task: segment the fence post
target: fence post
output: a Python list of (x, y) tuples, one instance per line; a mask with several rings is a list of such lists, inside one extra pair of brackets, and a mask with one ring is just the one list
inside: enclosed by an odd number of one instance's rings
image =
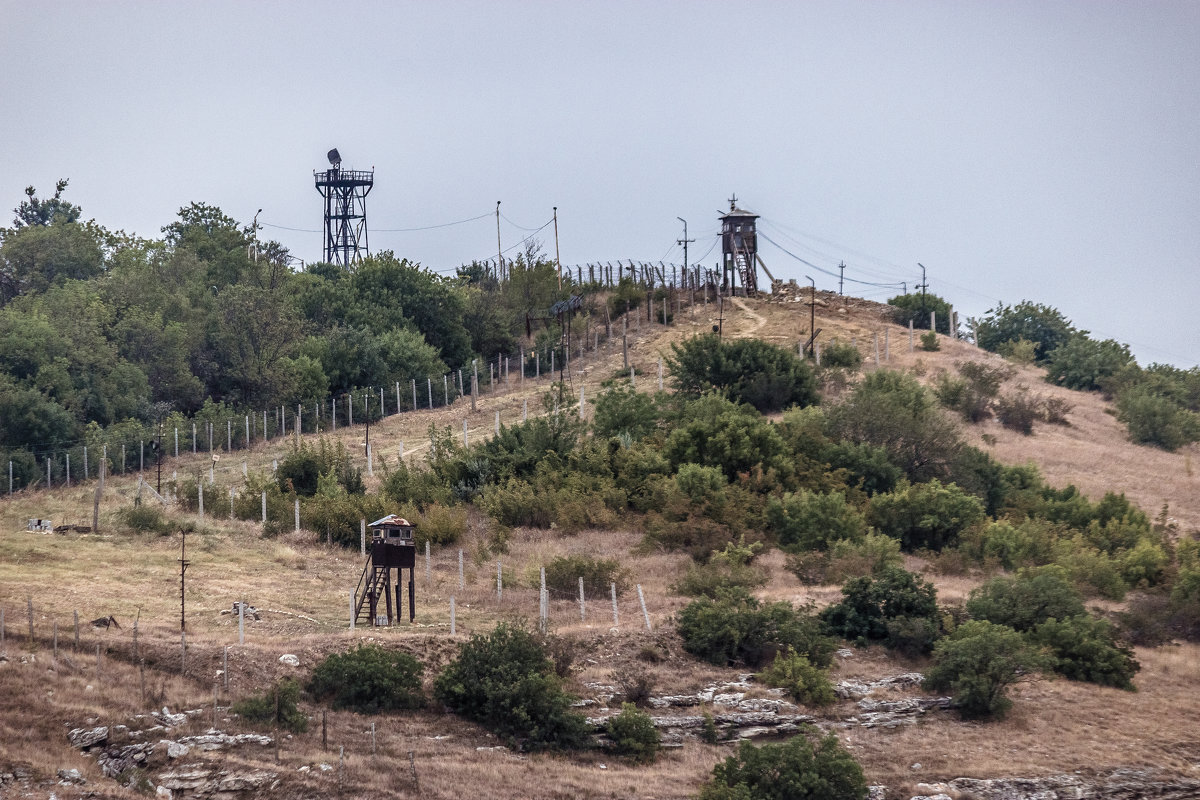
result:
[(458, 583), (460, 592), (464, 589), (464, 556), (462, 548), (458, 549)]
[(245, 639), (244, 631), (245, 629), (245, 601), (243, 600), (238, 602), (239, 611), (238, 612), (238, 641), (239, 645), (244, 645)]
[(428, 539), (425, 543), (425, 569), (427, 585), (431, 584), (431, 568), (430, 545)]
[(413, 407), (414, 412), (418, 408), (417, 404), (417, 400), (415, 378), (411, 380), (412, 397)]
[(365, 518), (360, 519), (360, 556), (365, 557), (366, 551), (366, 521)]
[(617, 591), (615, 582), (610, 583), (611, 591), (611, 597), (613, 621), (613, 627), (617, 628), (619, 624), (618, 619)]
[(261, 508), (262, 524), (265, 525), (267, 521), (267, 494), (265, 490), (261, 493)]
[(584, 584), (584, 580), (581, 575), (578, 580), (579, 590), (579, 601), (581, 622), (585, 621), (585, 605)]
[(366, 447), (367, 467), (368, 475), (373, 477), (373, 456), (371, 444), (369, 442)]
[(637, 591), (640, 605), (642, 610), (647, 631), (651, 631), (651, 626), (645, 602), (642, 588), (639, 583), (637, 586)]
[(503, 586), (502, 575), (502, 570), (501, 561), (496, 561), (497, 571), (497, 578), (496, 580), (497, 596), (498, 601), (502, 599)]
[(544, 566), (540, 568), (540, 590), (539, 595), (540, 599), (539, 612), (539, 624), (543, 634), (547, 628), (548, 608), (548, 600), (545, 575), (545, 570)]
[(294, 508), (294, 528), (297, 533), (300, 529), (300, 505), (299, 498), (296, 498)]
[(356, 622), (355, 595), (353, 591), (349, 593), (349, 629), (354, 631)]
[(528, 422), (528, 400), (526, 397), (523, 401), (523, 407), (522, 418), (523, 422)]
[(204, 506), (203, 485), (202, 481), (198, 481), (198, 510), (199, 516), (204, 517)]
[(468, 431), (468, 423), (466, 417), (463, 420), (463, 444), (464, 448), (469, 448)]

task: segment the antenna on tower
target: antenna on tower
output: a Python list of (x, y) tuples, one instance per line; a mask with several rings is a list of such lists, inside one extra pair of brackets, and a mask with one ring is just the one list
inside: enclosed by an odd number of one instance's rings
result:
[(347, 268), (361, 260), (363, 254), (369, 255), (365, 200), (373, 185), (373, 171), (342, 170), (342, 159), (336, 147), (326, 153), (331, 168), (321, 171), (314, 171), (315, 187), (324, 199), (324, 261), (331, 263), (337, 263)]

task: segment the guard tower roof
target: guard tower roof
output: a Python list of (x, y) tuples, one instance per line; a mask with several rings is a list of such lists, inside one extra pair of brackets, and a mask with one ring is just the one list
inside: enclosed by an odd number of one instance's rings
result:
[(731, 204), (730, 211), (721, 215), (721, 219), (736, 217), (743, 218), (758, 218), (761, 216), (747, 210), (737, 208), (735, 205)]
[(376, 528), (388, 526), (400, 526), (409, 527), (412, 525), (407, 520), (394, 514), (392, 514), (373, 522), (369, 523), (368, 527), (372, 528)]

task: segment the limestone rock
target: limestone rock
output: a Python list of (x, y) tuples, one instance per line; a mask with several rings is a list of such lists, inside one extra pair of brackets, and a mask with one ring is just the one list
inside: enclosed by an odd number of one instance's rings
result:
[(285, 654), (279, 657), (279, 662), (291, 667), (298, 667), (300, 662), (298, 657), (292, 654)]
[(94, 728), (86, 729), (80, 728), (71, 730), (68, 734), (68, 740), (75, 747), (86, 750), (96, 745), (105, 743), (109, 735), (109, 730), (108, 726), (99, 726)]

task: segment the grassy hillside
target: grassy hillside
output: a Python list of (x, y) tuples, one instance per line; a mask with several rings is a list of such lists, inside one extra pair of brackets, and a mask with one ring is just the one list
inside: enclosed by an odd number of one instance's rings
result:
[[(172, 737), (216, 727), (227, 732), (256, 730), (228, 713), (230, 702), (260, 692), (280, 676), (306, 676), (320, 658), (362, 641), (383, 642), (419, 657), (427, 685), (471, 634), (491, 630), (499, 621), (537, 618), (539, 567), (564, 554), (612, 557), (627, 571), (630, 588), (619, 597), (617, 626), (607, 597), (589, 597), (583, 621), (574, 595), (551, 595), (550, 624), (574, 652), (567, 690), (589, 700), (626, 689), (639, 676), (655, 695), (683, 695), (735, 681), (750, 669), (713, 666), (686, 654), (673, 618), (690, 600), (671, 591), (693, 560), (678, 550), (647, 548), (635, 524), (574, 533), (517, 527), (498, 544), (496, 524), (469, 506), (465, 534), (456, 545), (433, 549), (428, 580), (418, 558), (416, 626), (348, 630), (348, 602), (363, 566), (357, 550), (325, 545), (319, 532), (301, 530), (263, 539), (259, 525), (168, 510), (171, 534), (133, 533), (123, 520), (138, 494), (135, 478), (110, 479), (102, 499), (100, 534), (41, 534), (23, 530), (30, 516), (90, 525), (95, 483), (0, 498), (0, 606), (5, 612), (7, 662), (0, 662), (0, 774), (28, 768), (30, 787), (49, 786), (59, 769), (78, 768), (89, 781), (82, 787), (56, 787), (57, 796), (132, 797), (66, 742), (66, 730), (110, 723), (146, 728), (132, 718), (155, 709), (203, 710)], [(1017, 685), (1013, 713), (999, 723), (968, 723), (947, 712), (929, 712), (915, 725), (867, 728), (850, 721), (862, 712), (852, 699), (804, 712), (836, 732), (873, 782), (888, 785), (891, 797), (909, 797), (915, 784), (966, 776), (1030, 775), (1148, 765), (1176, 775), (1190, 775), (1200, 755), (1200, 738), (1191, 723), (1200, 713), (1200, 646), (1135, 649), (1142, 666), (1134, 693), (1056, 678)], [(459, 797), (469, 793), (501, 797), (693, 797), (731, 747), (688, 738), (647, 767), (596, 750), (577, 755), (531, 755), (507, 749), (485, 729), (434, 708), (369, 717), (301, 701), (312, 721), (306, 734), (281, 734), (279, 749), (252, 746), (191, 756), (194, 762), (275, 773), (261, 796)], [(990, 421), (962, 428), (967, 438), (1005, 464), (1035, 463), (1051, 486), (1075, 485), (1095, 501), (1108, 490), (1122, 492), (1153, 517), (1165, 503), (1178, 536), (1200, 530), (1196, 444), (1173, 453), (1132, 445), (1100, 394), (1075, 392), (1044, 383), (1037, 367), (1018, 367), (1005, 386), (1069, 401), (1068, 426), (1038, 424), (1028, 437)], [(823, 294), (816, 313), (822, 341), (852, 341), (864, 355), (863, 373), (875, 370), (875, 341), (882, 366), (907, 371), (929, 384), (964, 360), (999, 364), (999, 357), (941, 336), (939, 351), (910, 350), (907, 330), (889, 323), (885, 306)], [(475, 413), (462, 399), (449, 408), (396, 415), (371, 428), (372, 451), (386, 462), (364, 481), (375, 492), (403, 446), (406, 461), (420, 463), (429, 450), (431, 424), (461, 438), (465, 419), (472, 444), (492, 436), (497, 414), (506, 426), (541, 411), (547, 378), (480, 396)], [(807, 330), (807, 305), (735, 298), (725, 309), (725, 336), (757, 338), (794, 348)], [(629, 352), (640, 391), (657, 389), (658, 363), (674, 342), (711, 329), (717, 308), (701, 306), (679, 316), (670, 328), (641, 321)], [(876, 646), (846, 650), (833, 659), (832, 681), (871, 680), (929, 668), (928, 656), (904, 657)], [(755, 561), (766, 577), (758, 598), (824, 606), (840, 598), (839, 585), (802, 585), (775, 548)], [(607, 383), (626, 375), (619, 342), (574, 364), (570, 393), (591, 403)], [(935, 582), (941, 603), (961, 602), (988, 574), (973, 568), (947, 574), (921, 555), (907, 554), (904, 565)], [(180, 663), (179, 526), (187, 524), (187, 655)], [(246, 453), (246, 471), (267, 474), (292, 444), (278, 439)], [(207, 455), (165, 461), (163, 475), (206, 476)], [(236, 615), (221, 613), (243, 599), (262, 611), (239, 646)], [(364, 467), (361, 426), (327, 434)], [(242, 454), (237, 452), (216, 466), (218, 484), (241, 482)], [(880, 690), (871, 700), (896, 700), (929, 694), (909, 687)], [(110, 614), (122, 628), (94, 629), (86, 622)], [(848, 391), (836, 376), (828, 377), (827, 400)], [(634, 585), (642, 587), (651, 629), (646, 630)], [(755, 683), (747, 696), (766, 700), (778, 697)], [(495, 592), (497, 561), (506, 575), (502, 599)], [(83, 626), (76, 651), (72, 617), (76, 610)], [(28, 641), (28, 600), (33, 604), (34, 641)], [(278, 661), (285, 652), (299, 656), (297, 669)], [(456, 604), (455, 634), (450, 634), (450, 597)], [(464, 586), (459, 588), (459, 548), (464, 552)], [(0, 793), (25, 791), (15, 777)], [(1092, 601), (1091, 605), (1115, 611), (1116, 601)], [(210, 510), (228, 497), (205, 497)], [(699, 713), (694, 707), (652, 714)], [(410, 779), (410, 751), (420, 788)]]

